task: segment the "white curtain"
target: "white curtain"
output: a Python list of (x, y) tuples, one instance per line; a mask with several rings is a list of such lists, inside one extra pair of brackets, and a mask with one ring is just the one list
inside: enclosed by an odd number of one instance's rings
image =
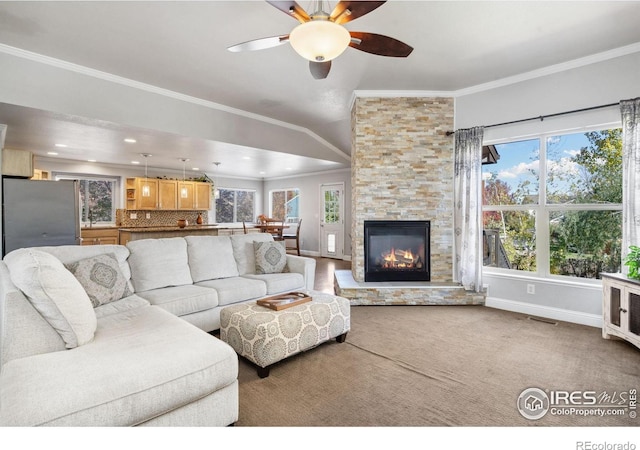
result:
[(483, 132), (482, 126), (469, 129), (456, 131), (455, 136), (454, 196), (454, 231), (455, 261), (454, 273), (457, 282), (461, 282), (466, 290), (480, 292), (482, 288), (482, 213), (481, 168)]
[[(623, 220), (622, 257), (626, 257), (630, 245), (640, 246), (640, 97), (632, 100), (624, 100), (620, 102), (620, 106), (622, 118), (623, 140)], [(627, 267), (623, 265), (623, 272), (627, 274)]]

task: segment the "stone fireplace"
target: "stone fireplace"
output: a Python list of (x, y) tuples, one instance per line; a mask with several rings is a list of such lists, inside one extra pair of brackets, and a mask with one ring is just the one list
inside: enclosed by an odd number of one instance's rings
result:
[[(447, 97), (397, 97), (389, 98), (357, 97), (352, 108), (352, 158), (351, 167), (352, 209), (352, 270), (336, 272), (336, 292), (350, 299), (352, 304), (484, 304), (485, 294), (468, 292), (453, 280), (453, 136), (447, 136), (447, 132), (454, 129), (454, 99)], [(382, 282), (365, 280), (365, 270), (368, 263), (365, 257), (365, 221), (413, 221), (428, 222), (430, 231), (425, 251), (429, 250), (429, 258), (424, 256), (428, 266), (428, 280), (394, 280)]]

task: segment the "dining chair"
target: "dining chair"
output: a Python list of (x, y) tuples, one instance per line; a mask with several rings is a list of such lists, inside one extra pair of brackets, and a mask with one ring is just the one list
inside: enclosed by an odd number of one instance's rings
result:
[(301, 227), (302, 219), (299, 219), (295, 233), (296, 234), (285, 234), (283, 233), (282, 237), (285, 242), (285, 247), (288, 240), (293, 240), (295, 243), (295, 247), (291, 246), (286, 248), (286, 250), (295, 250), (300, 257), (300, 231)]
[(271, 233), (275, 241), (284, 241), (283, 233), (284, 227), (284, 221), (273, 221), (268, 224), (274, 227)]

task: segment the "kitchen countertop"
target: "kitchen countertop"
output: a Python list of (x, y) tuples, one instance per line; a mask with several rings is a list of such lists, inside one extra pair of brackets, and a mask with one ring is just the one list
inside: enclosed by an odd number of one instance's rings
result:
[[(140, 227), (133, 227), (119, 228), (120, 231), (141, 233), (148, 232), (171, 231), (189, 231), (196, 230), (219, 229), (235, 229), (242, 228), (242, 226), (223, 225), (215, 224), (205, 224), (201, 225), (190, 225), (183, 228), (176, 226), (162, 226)], [(253, 225), (249, 227), (254, 228)]]

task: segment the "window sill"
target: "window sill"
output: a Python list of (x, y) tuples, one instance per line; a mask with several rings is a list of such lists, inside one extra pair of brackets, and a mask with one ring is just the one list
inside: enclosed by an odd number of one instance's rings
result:
[(597, 279), (582, 279), (556, 276), (550, 277), (545, 277), (534, 274), (526, 274), (514, 273), (511, 271), (491, 269), (484, 268), (483, 271), (483, 276), (489, 276), (495, 278), (500, 278), (514, 280), (519, 280), (523, 282), (532, 282), (558, 286), (573, 286), (587, 289), (600, 290), (602, 289), (602, 281)]

